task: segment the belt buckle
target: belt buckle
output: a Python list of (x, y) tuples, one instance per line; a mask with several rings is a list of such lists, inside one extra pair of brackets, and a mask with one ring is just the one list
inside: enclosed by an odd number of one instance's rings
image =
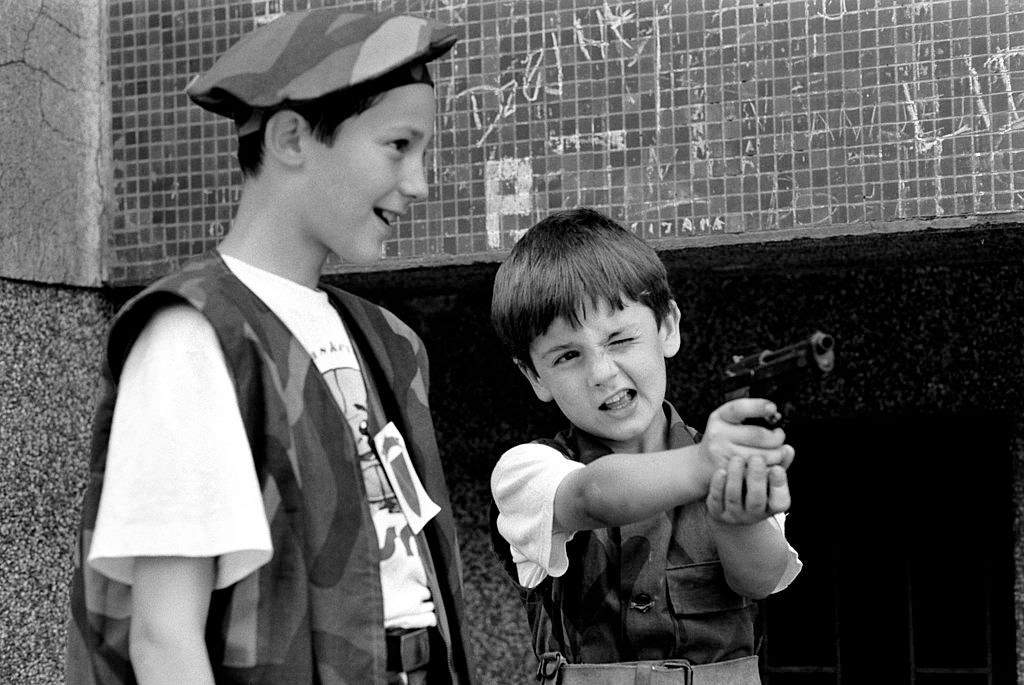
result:
[(430, 637), (428, 628), (418, 628), (391, 635), (389, 637), (396, 650), (399, 663), (394, 665), (397, 671), (406, 673), (427, 667), (430, 662)]
[(536, 676), (536, 680), (542, 683), (555, 683), (559, 671), (562, 665), (568, 662), (558, 651), (545, 653), (540, 656)]
[(693, 672), (692, 663), (686, 659), (675, 659), (671, 660), (666, 660), (659, 663), (652, 668), (652, 671), (671, 672), (681, 671), (683, 675), (682, 685), (692, 685), (693, 681)]

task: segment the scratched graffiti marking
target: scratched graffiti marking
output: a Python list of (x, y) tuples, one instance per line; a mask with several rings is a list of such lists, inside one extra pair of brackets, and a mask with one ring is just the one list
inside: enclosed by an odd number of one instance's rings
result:
[(486, 225), (488, 246), (495, 249), (502, 246), (501, 218), (511, 216), (527, 216), (532, 213), (533, 205), (532, 195), (533, 185), (533, 173), (530, 159), (503, 158), (499, 160), (488, 160), (485, 167), (486, 197)]

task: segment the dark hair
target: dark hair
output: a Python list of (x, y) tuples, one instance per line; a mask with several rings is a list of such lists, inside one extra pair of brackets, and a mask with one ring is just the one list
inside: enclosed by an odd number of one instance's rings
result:
[(266, 124), (270, 117), (277, 112), (285, 109), (293, 111), (303, 117), (309, 125), (315, 139), (329, 146), (333, 144), (337, 129), (345, 120), (370, 108), (382, 97), (382, 91), (376, 90), (369, 92), (365, 90), (354, 92), (352, 88), (338, 93), (333, 93), (317, 99), (293, 102), (286, 102), (266, 110), (262, 115), (258, 130), (239, 138), (238, 145), (237, 158), (244, 177), (255, 177), (262, 167), (264, 148), (264, 137)]
[(516, 362), (535, 371), (529, 353), (530, 344), (558, 318), (562, 318), (577, 327), (588, 308), (603, 302), (618, 309), (625, 308), (624, 299), (636, 301), (650, 308), (660, 326), (670, 310), (672, 296), (664, 265), (652, 247), (608, 217), (588, 207), (555, 212), (533, 226), (519, 240), (498, 270), (494, 282), (491, 311), (492, 323), (498, 336)]

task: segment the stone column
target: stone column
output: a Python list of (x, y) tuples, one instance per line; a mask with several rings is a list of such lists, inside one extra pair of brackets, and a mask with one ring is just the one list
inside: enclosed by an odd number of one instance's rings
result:
[(106, 7), (102, 0), (0, 0), (0, 243), (0, 277), (82, 286), (98, 286), (103, 278), (103, 240), (110, 175)]

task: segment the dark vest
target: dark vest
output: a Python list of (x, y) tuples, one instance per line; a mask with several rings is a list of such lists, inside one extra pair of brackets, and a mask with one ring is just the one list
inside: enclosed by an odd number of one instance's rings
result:
[[(519, 588), (531, 627), (536, 655), (559, 651), (571, 663), (603, 663), (686, 658), (697, 665), (754, 654), (754, 602), (739, 595), (728, 586), (706, 520), (706, 506), (702, 500), (623, 527), (578, 532), (567, 546), (569, 568), (563, 577), (548, 577), (533, 589)], [(571, 459), (587, 464), (611, 452), (594, 437), (572, 427), (550, 440), (537, 441), (557, 449)], [(670, 422), (670, 447), (675, 448), (694, 444), (694, 437), (670, 405), (665, 404)], [(513, 580), (518, 579), (509, 556), (503, 555)]]
[[(236, 584), (212, 593), (205, 637), (217, 683), (385, 684), (386, 656), (378, 542), (369, 511), (355, 444), (348, 425), (314, 363), (287, 328), (214, 254), (185, 266), (181, 271), (154, 284), (131, 300), (113, 320), (103, 372), (103, 393), (94, 422), (90, 480), (84, 502), (78, 556), (72, 586), (67, 666), (69, 683), (135, 683), (128, 652), (131, 588), (96, 573), (85, 562), (102, 489), (108, 439), (120, 372), (135, 339), (153, 313), (166, 304), (183, 302), (197, 308), (212, 325), (227, 360), (262, 493), (275, 553), (269, 562)], [(468, 647), (463, 637), (461, 570), (453, 518), (427, 402), (427, 357), (419, 337), (390, 312), (346, 292), (321, 284), (346, 324), (388, 417), (405, 437), (409, 453), (426, 490), (442, 510), (418, 536), (443, 634), (449, 646), (449, 663), (456, 683), (471, 683)]]

